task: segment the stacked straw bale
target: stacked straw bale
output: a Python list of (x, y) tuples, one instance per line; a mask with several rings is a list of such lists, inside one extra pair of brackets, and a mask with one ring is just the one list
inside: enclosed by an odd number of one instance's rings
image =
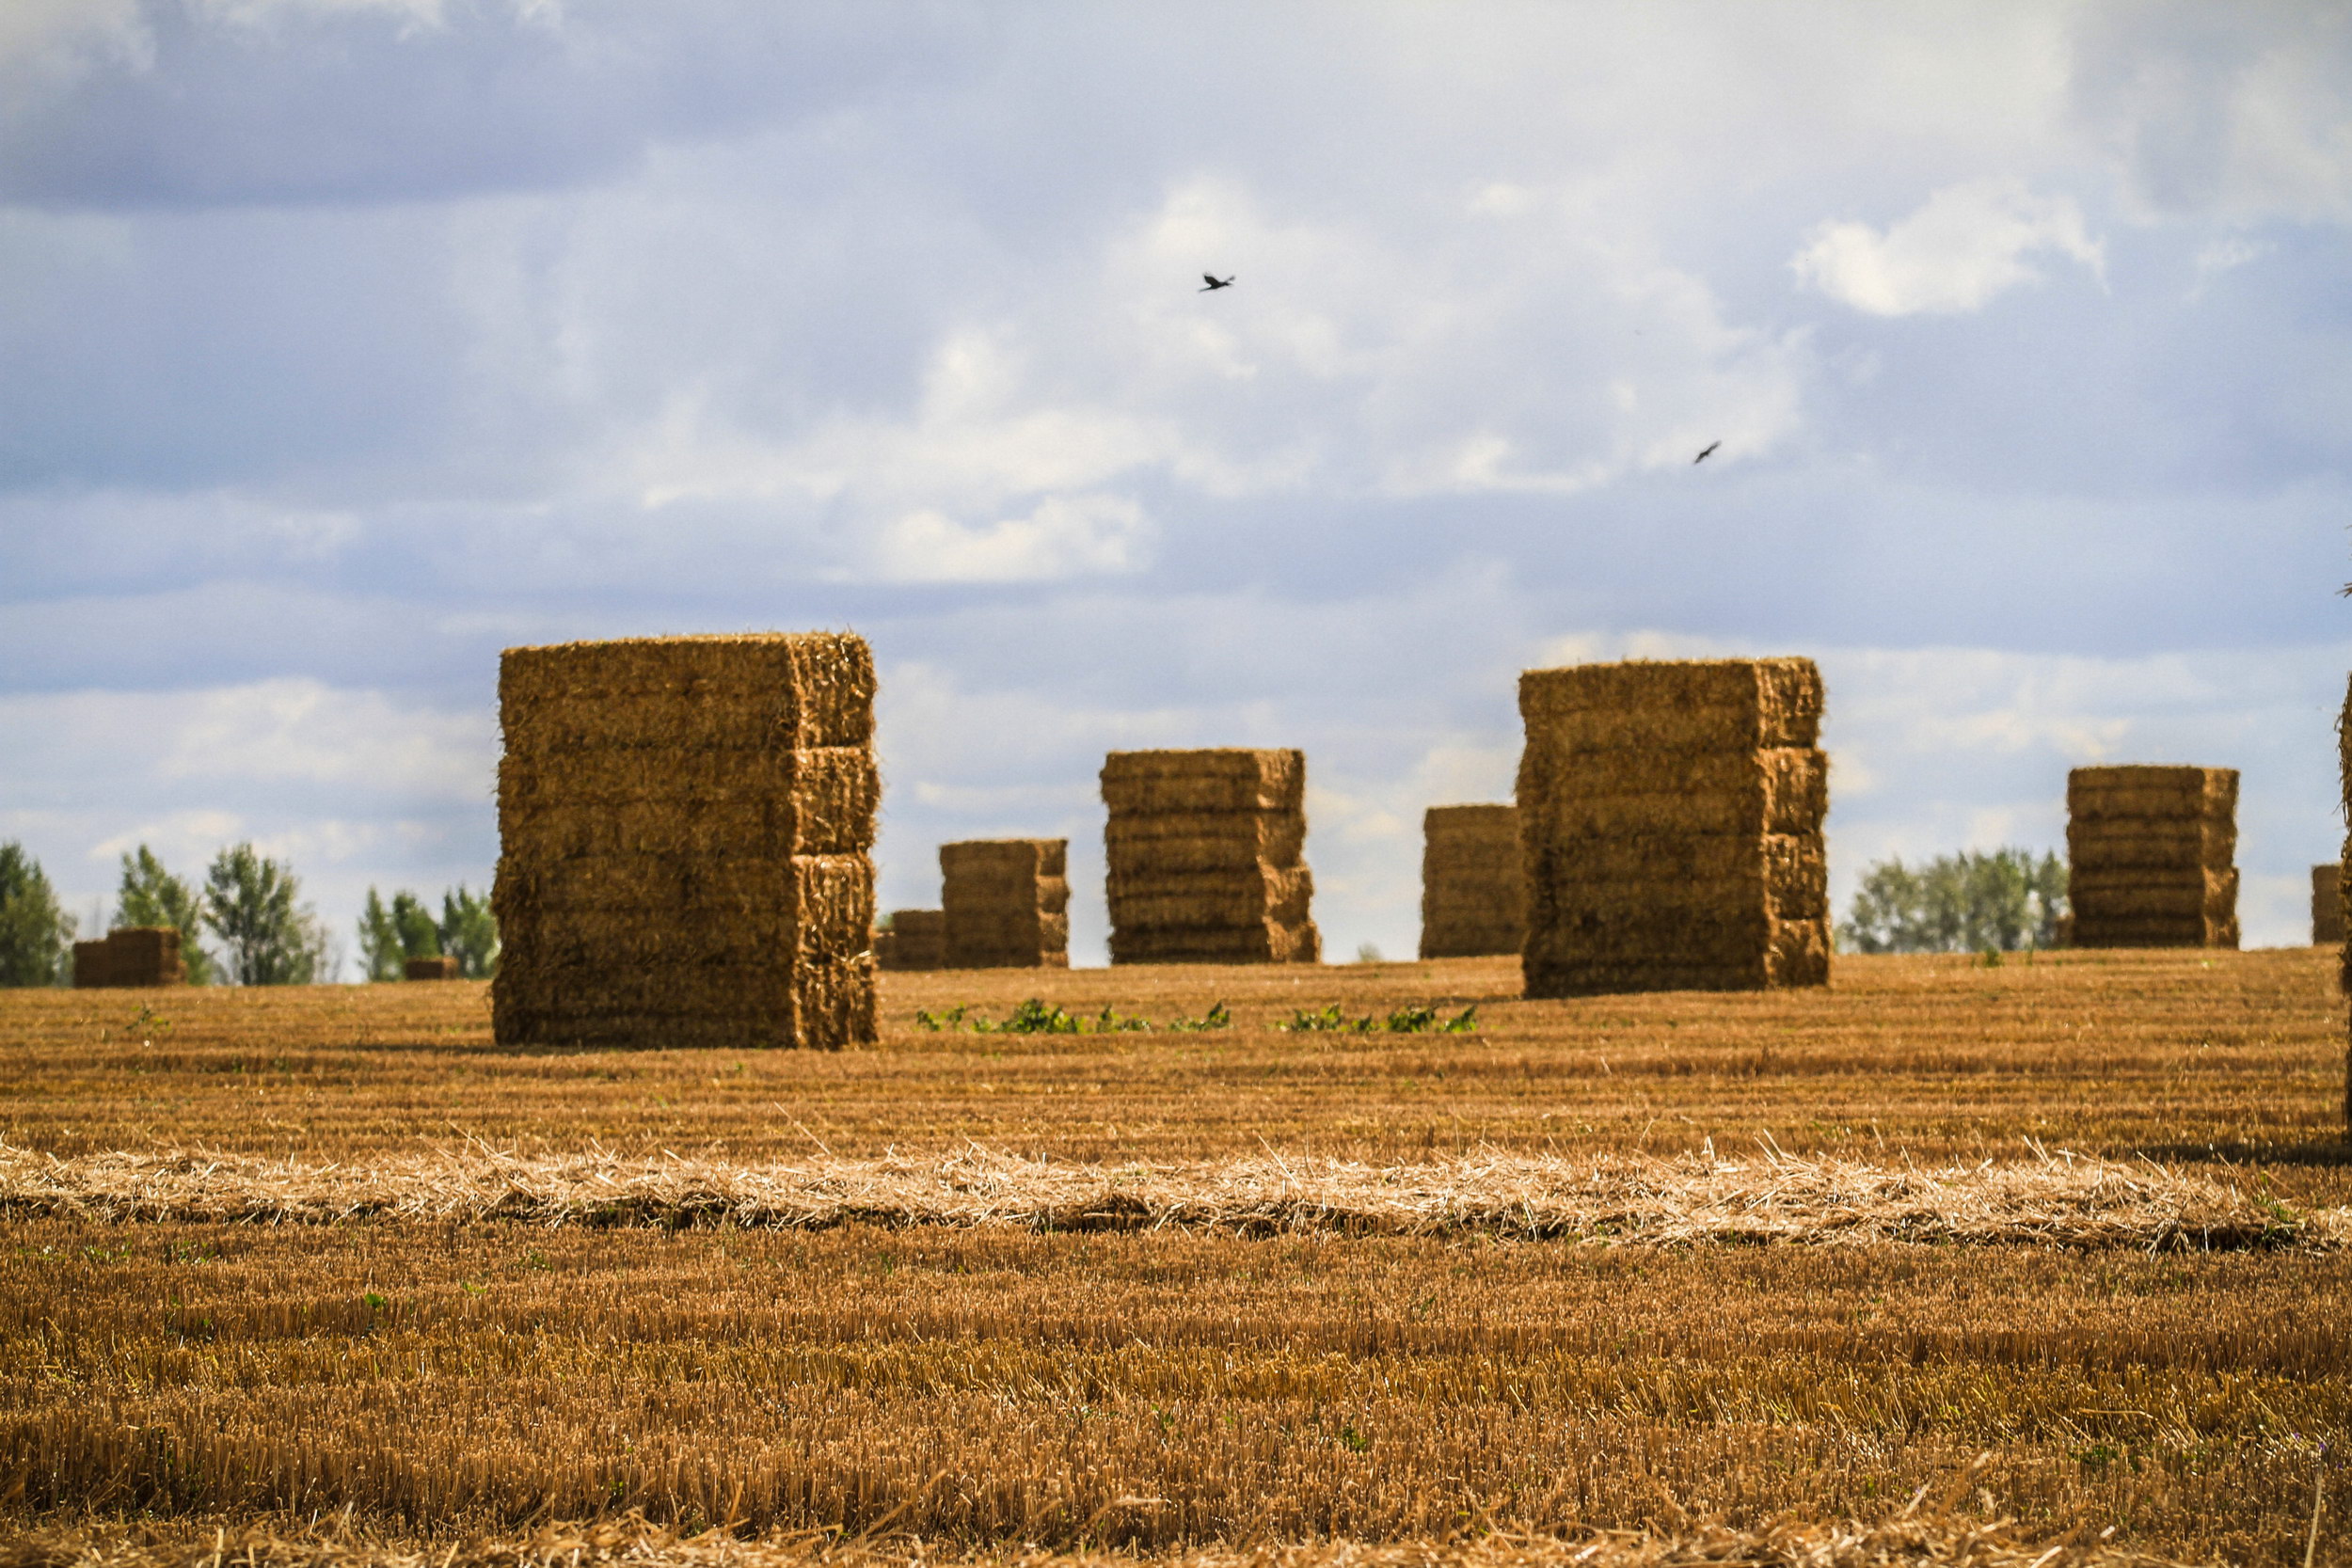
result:
[(2344, 939), (2343, 862), (2314, 865), (2312, 869), (2312, 944), (2319, 945), (2341, 943)]
[(1431, 807), (1424, 813), (1421, 958), (1518, 954), (1525, 933), (1525, 902), (1518, 808), (1508, 803)]
[(1523, 981), (1531, 998), (1665, 990), (1736, 990), (1822, 985), (1828, 980), (1830, 932), (1823, 822), (1827, 807), (1827, 759), (1816, 745), (1824, 695), (1820, 673), (1809, 658), (1612, 663), (1523, 673), (1518, 695), (1527, 736), (1517, 784), (1527, 901)]
[(888, 926), (875, 932), (874, 949), (878, 967), (895, 972), (937, 970), (946, 966), (945, 915), (942, 910), (912, 909), (892, 911)]
[(953, 969), (1068, 967), (1068, 922), (1067, 840), (1058, 839), (1012, 839), (955, 842), (941, 846), (946, 966)]
[(500, 773), (501, 854), (493, 901), (504, 949), (493, 988), (495, 1033), (501, 1044), (673, 1047), (839, 1046), (874, 1039), (872, 833), (881, 787), (870, 743), (875, 678), (865, 641), (838, 633), (634, 639), (506, 650), (501, 664), (501, 704), (506, 748)]
[(73, 985), (76, 989), (167, 987), (184, 984), (186, 976), (180, 951), (181, 932), (174, 927), (135, 927), (115, 928), (102, 940), (73, 943)]
[(419, 981), (454, 980), (460, 977), (459, 960), (453, 957), (438, 955), (428, 957), (411, 958), (405, 960), (404, 976), (405, 980)]
[(1306, 831), (1303, 753), (1295, 750), (1206, 749), (1109, 752), (1100, 778), (1108, 816), (1105, 833), (1112, 962), (1314, 963), (1320, 960), (1320, 936), (1311, 917), (1311, 875), (1301, 857)]
[(2234, 769), (2165, 766), (2122, 766), (2074, 768), (2068, 782), (2069, 897), (2074, 917), (2073, 944), (2083, 947), (2237, 947), (2239, 939), (2236, 907), (2239, 876), (2233, 865), (2238, 774)]

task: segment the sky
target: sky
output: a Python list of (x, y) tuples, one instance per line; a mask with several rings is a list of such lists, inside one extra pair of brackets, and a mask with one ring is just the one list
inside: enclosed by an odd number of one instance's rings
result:
[(1518, 670), (1603, 657), (1809, 654), (1827, 676), (1833, 889), (1841, 911), (1871, 862), (2011, 844), (2062, 850), (2065, 770), (2090, 762), (2183, 762), (2241, 768), (2241, 914), (2249, 945), (2308, 941), (2308, 869), (2341, 847), (2334, 730), (2352, 652), (2352, 5), (2169, 4), (890, 4), (883, 0), (10, 0), (0, 8), (0, 834), (30, 847), (86, 925), (103, 922), (121, 853), (144, 841), (185, 874), (239, 839), (288, 859), (345, 948), (367, 888), (485, 886), (495, 863), (496, 665), (503, 646), (612, 635), (849, 627), (869, 639), (881, 671), (882, 906), (936, 905), (939, 842), (1016, 834), (1071, 838), (1073, 960), (1104, 961), (1099, 765), (1114, 747), (1293, 745), (1308, 753), (1315, 913), (1332, 957), (1415, 948), (1422, 810), (1510, 794)]

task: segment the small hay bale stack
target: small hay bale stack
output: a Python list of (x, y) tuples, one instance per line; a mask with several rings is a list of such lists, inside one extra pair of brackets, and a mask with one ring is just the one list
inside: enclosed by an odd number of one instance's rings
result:
[(954, 842), (941, 846), (946, 966), (953, 969), (1068, 967), (1068, 921), (1067, 841), (1060, 839), (1011, 839)]
[(1669, 990), (1752, 990), (1827, 984), (1831, 943), (1823, 823), (1827, 806), (1827, 760), (1817, 745), (1823, 698), (1821, 676), (1809, 658), (1633, 662), (1524, 672), (1518, 692), (1526, 736), (1517, 788), (1526, 882), (1525, 994), (1542, 998)]
[(101, 940), (73, 943), (73, 985), (75, 989), (167, 987), (185, 984), (186, 975), (180, 951), (181, 932), (174, 927), (117, 927)]
[(911, 909), (891, 911), (888, 926), (875, 932), (874, 951), (879, 968), (895, 972), (936, 970), (945, 967), (945, 915), (941, 910)]
[(1301, 856), (1306, 831), (1303, 752), (1295, 750), (1202, 749), (1110, 752), (1101, 773), (1101, 786), (1108, 814), (1105, 834), (1112, 963), (1190, 962), (1224, 963), (1319, 962), (1321, 938), (1311, 917), (1311, 876)]
[(1525, 895), (1517, 806), (1509, 804), (1470, 804), (1428, 808), (1424, 815), (1421, 958), (1518, 954), (1525, 934)]
[(2343, 862), (2314, 865), (2312, 869), (2312, 918), (2313, 945), (2338, 944), (2344, 941)]
[(2081, 947), (2237, 947), (2239, 940), (2236, 908), (2239, 876), (2233, 865), (2238, 773), (2233, 769), (2179, 766), (2119, 766), (2074, 768), (2068, 780), (2069, 897), (2074, 916), (2073, 943)]
[(508, 649), (501, 657), (501, 855), (493, 901), (504, 948), (493, 989), (494, 1031), (500, 1044), (638, 1048), (801, 1046), (833, 1048), (875, 1038), (872, 842), (880, 785), (871, 747), (874, 673), (867, 645), (850, 634), (756, 634), (628, 640)]
[(410, 981), (427, 981), (454, 980), (460, 977), (459, 959), (447, 956), (432, 956), (406, 958), (404, 965), (404, 979)]

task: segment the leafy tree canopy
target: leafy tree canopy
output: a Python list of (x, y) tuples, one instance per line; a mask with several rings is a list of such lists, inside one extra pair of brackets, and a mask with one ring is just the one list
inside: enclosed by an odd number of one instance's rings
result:
[(1987, 852), (1963, 851), (1910, 868), (1899, 858), (1876, 863), (1866, 872), (1846, 921), (1837, 929), (1841, 947), (1863, 953), (1974, 952), (2058, 946), (2060, 918), (2066, 913), (2067, 866), (2055, 856), (2012, 847)]
[(38, 862), (28, 855), (18, 841), (0, 844), (0, 987), (24, 987), (64, 984), (70, 976), (71, 947), (76, 922), (60, 909), (53, 887)]
[(467, 978), (488, 978), (495, 973), (501, 948), (498, 928), (487, 894), (473, 895), (463, 884), (445, 893), (439, 930), (440, 951), (459, 959), (461, 974)]
[(141, 843), (134, 853), (121, 856), (121, 874), (112, 928), (130, 927), (173, 927), (181, 932), (180, 954), (188, 983), (200, 985), (213, 983), (217, 977), (215, 961), (200, 944), (200, 925), (203, 912), (203, 897), (190, 883), (171, 874), (147, 846)]
[(445, 893), (437, 921), (419, 895), (404, 890), (396, 891), (388, 905), (372, 886), (358, 927), (362, 954), (370, 980), (389, 981), (403, 978), (406, 959), (442, 955), (456, 958), (462, 977), (487, 978), (495, 970), (500, 943), (487, 895), (471, 894), (463, 884)]
[(236, 983), (248, 985), (304, 984), (326, 977), (326, 934), (312, 911), (298, 904), (299, 882), (287, 865), (262, 856), (249, 842), (223, 849), (208, 869), (203, 921), (222, 942), (230, 975)]

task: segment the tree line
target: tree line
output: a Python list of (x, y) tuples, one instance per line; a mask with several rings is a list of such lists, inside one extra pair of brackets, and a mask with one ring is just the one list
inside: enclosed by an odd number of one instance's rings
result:
[[(300, 882), (288, 863), (261, 854), (249, 841), (219, 850), (199, 885), (171, 872), (145, 843), (122, 856), (115, 907), (106, 927), (169, 927), (180, 931), (180, 955), (190, 984), (288, 985), (331, 980), (338, 966), (325, 924), (300, 895)], [(445, 955), (457, 958), (461, 975), (482, 979), (495, 970), (500, 943), (487, 895), (472, 894), (463, 884), (445, 893), (438, 918), (411, 892), (396, 891), (388, 907), (372, 885), (358, 928), (361, 963), (370, 980), (399, 980), (408, 958)], [(44, 869), (16, 842), (0, 843), (0, 987), (70, 985), (78, 921), (61, 907)]]

